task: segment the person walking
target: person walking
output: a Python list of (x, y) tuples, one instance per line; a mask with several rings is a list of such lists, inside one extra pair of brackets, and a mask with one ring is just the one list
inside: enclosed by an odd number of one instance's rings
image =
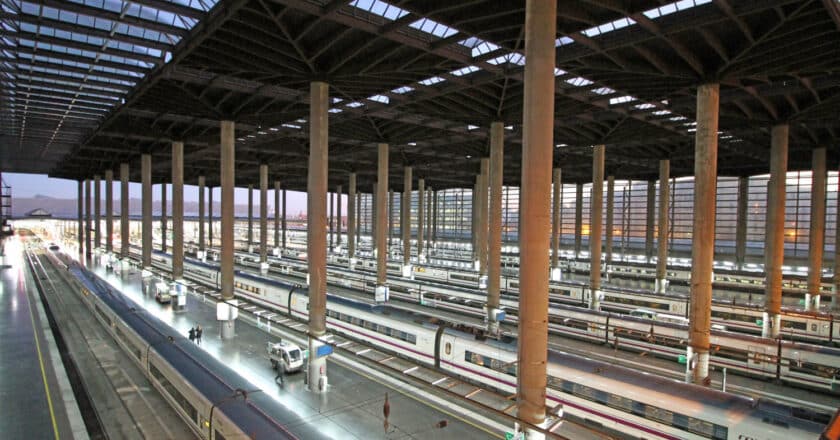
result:
[(195, 342), (196, 334), (196, 330), (194, 327), (189, 330), (188, 335), (189, 339), (191, 342)]
[(203, 330), (201, 326), (197, 324), (196, 329), (196, 341), (198, 345), (201, 345), (202, 340), (202, 336)]
[(282, 360), (279, 362), (277, 362), (277, 366), (276, 371), (277, 369), (277, 374), (275, 378), (275, 382), (279, 384), (280, 386), (284, 386), (285, 364)]

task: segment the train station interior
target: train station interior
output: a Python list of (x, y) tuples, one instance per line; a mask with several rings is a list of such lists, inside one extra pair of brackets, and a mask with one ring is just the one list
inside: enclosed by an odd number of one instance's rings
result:
[[(840, 439), (840, 0), (0, 0), (0, 422), (0, 438), (333, 439), (369, 438), (520, 439)], [(14, 210), (27, 194), (62, 190), (73, 199), (42, 197), (36, 209)], [(42, 177), (44, 188), (20, 187), (18, 176)]]

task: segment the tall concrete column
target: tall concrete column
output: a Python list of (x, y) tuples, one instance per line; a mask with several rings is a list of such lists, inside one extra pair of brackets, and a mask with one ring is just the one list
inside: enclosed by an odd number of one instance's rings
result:
[(479, 232), (479, 225), (480, 221), (479, 216), (480, 211), (478, 207), (478, 200), (480, 199), (479, 188), (480, 175), (476, 175), (476, 180), (472, 191), (471, 202), (471, 243), (473, 258), (476, 270), (478, 269), (480, 262), (478, 244)]
[[(517, 417), (529, 424), (543, 426), (545, 419), (548, 301), (548, 260), (546, 256), (549, 247), (550, 229), (550, 204), (552, 169), (554, 114), (554, 85), (556, 22), (556, 1), (526, 0), (525, 53), (527, 61), (524, 73), (523, 135), (522, 150), (521, 195), (519, 328), (517, 391)], [(541, 432), (526, 428), (527, 439), (534, 440), (545, 437)]]
[(281, 183), (278, 179), (274, 183), (274, 222), (273, 226), (274, 230), (274, 252), (276, 256), (280, 256), (280, 209)]
[(664, 294), (668, 285), (667, 274), (667, 266), (669, 218), (670, 188), (669, 182), (670, 178), (670, 162), (668, 159), (660, 160), (659, 175), (659, 186), (660, 194), (658, 220), (658, 237), (657, 242), (658, 250), (655, 286), (655, 292)]
[(370, 224), (371, 235), (372, 251), (376, 254), (377, 244), (377, 226), (378, 222), (376, 214), (377, 214), (376, 195), (378, 193), (377, 188), (377, 182), (372, 183), (371, 202), (371, 213), (372, 221)]
[(161, 250), (166, 253), (167, 249), (167, 191), (167, 185), (165, 182), (160, 185), (161, 192), (160, 215), (160, 225), (162, 239)]
[(220, 176), (221, 198), (221, 219), (220, 286), (221, 300), (217, 304), (217, 318), (221, 327), (220, 335), (222, 339), (232, 339), (235, 335), (235, 309), (230, 304), (235, 304), (234, 287), (234, 244), (235, 200), (234, 196), (235, 174), (235, 121), (220, 121)]
[(738, 268), (742, 270), (745, 263), (746, 253), (747, 229), (748, 216), (749, 188), (749, 177), (743, 176), (738, 178), (738, 197), (737, 202), (736, 225), (735, 254), (736, 263)]
[(388, 217), (388, 244), (389, 250), (392, 243), (393, 235), (393, 228), (394, 220), (393, 222), (394, 202), (394, 191), (391, 189), (389, 189), (389, 194)]
[(105, 171), (106, 189), (105, 197), (106, 197), (105, 207), (106, 213), (106, 251), (110, 258), (113, 251), (113, 176), (113, 170), (110, 169)]
[(282, 205), (281, 222), (282, 248), (285, 249), (287, 245), (287, 194), (286, 189), (282, 189)]
[(426, 229), (425, 236), (426, 245), (425, 246), (427, 255), (431, 250), (432, 233), (432, 229), (433, 223), (432, 222), (433, 204), (433, 195), (436, 194), (433, 187), (429, 186), (426, 191), (426, 221), (425, 225)]
[(362, 227), (364, 220), (362, 213), (362, 192), (357, 190), (355, 204), (356, 202), (356, 213), (355, 232), (354, 237), (356, 249), (360, 247), (360, 240)]
[(85, 240), (84, 209), (83, 205), (84, 203), (84, 187), (83, 180), (78, 180), (77, 210), (78, 215), (77, 234), (79, 260), (83, 260), (85, 245)]
[(492, 334), (498, 334), (499, 330), (500, 296), (501, 268), (502, 222), (502, 197), (504, 145), (504, 123), (499, 121), (493, 121), (490, 126), (489, 190), (490, 194), (489, 201), (488, 238), (488, 278), (487, 282), (488, 290), (488, 297), (486, 306), (488, 322), (488, 331)]
[(765, 293), (765, 308), (762, 332), (763, 337), (778, 338), (780, 329), (780, 314), (782, 294), (782, 268), (784, 257), (784, 233), (788, 139), (789, 127), (785, 124), (774, 126), (771, 131), (770, 172), (767, 195), (767, 208), (765, 258), (766, 288)]
[(560, 252), (561, 227), (562, 193), (562, 172), (560, 168), (553, 168), (553, 201), (552, 224), (551, 249), (551, 279), (558, 282), (562, 277), (561, 273), (559, 256)]
[(614, 205), (615, 191), (614, 193), (615, 179), (613, 175), (607, 176), (606, 217), (604, 253), (605, 253), (605, 263), (607, 266), (606, 271), (609, 272), (609, 265), (612, 261), (614, 230)]
[(827, 182), (826, 153), (826, 148), (816, 148), (812, 154), (812, 160), (813, 178), (811, 192), (811, 210), (809, 240), (809, 255), (808, 290), (806, 294), (805, 303), (806, 310), (819, 309), (821, 292), (821, 281), (825, 234), (826, 212), (826, 186)]
[(712, 278), (714, 251), (717, 171), (718, 119), (719, 105), (719, 84), (704, 84), (697, 87), (697, 92), (694, 175), (694, 217), (692, 235), (693, 240), (689, 316), (689, 346), (687, 350), (687, 361), (686, 381), (707, 386), (711, 319)]
[(198, 243), (198, 258), (202, 260), (206, 259), (205, 229), (205, 189), (206, 181), (205, 176), (202, 175), (198, 177), (198, 228), (199, 232)]
[(410, 246), (411, 234), (411, 203), (412, 181), (412, 166), (404, 166), (404, 188), (401, 206), (402, 210), (402, 221), (401, 228), (403, 244), (403, 264), (402, 275), (405, 277), (411, 277), (413, 273), (410, 262), (411, 250)]
[(120, 178), (121, 182), (120, 193), (120, 234), (121, 238), (120, 247), (120, 256), (123, 260), (123, 264), (127, 264), (127, 259), (129, 255), (129, 238), (130, 238), (129, 223), (129, 164), (124, 162), (120, 164)]
[(337, 203), (336, 218), (337, 225), (336, 230), (336, 246), (341, 246), (342, 242), (342, 200), (343, 190), (342, 185), (337, 185), (336, 190)]
[(480, 162), (479, 187), (478, 193), (479, 197), (477, 206), (479, 211), (479, 227), (477, 237), (478, 243), (479, 277), (487, 276), (488, 254), (488, 219), (489, 215), (488, 196), (489, 166), (489, 158), (482, 158)]
[(184, 233), (184, 199), (183, 195), (184, 175), (184, 146), (183, 142), (172, 142), (172, 148), (171, 169), (172, 187), (172, 232), (173, 236), (172, 247), (172, 278), (177, 281), (183, 280), (184, 249), (184, 241), (183, 237)]
[(425, 200), (425, 178), (418, 178), (418, 197), (417, 244), (418, 263), (424, 263), (424, 238)]
[(327, 220), (326, 216), (328, 183), (328, 111), (329, 105), (328, 84), (323, 82), (312, 82), (310, 89), (310, 148), (307, 185), (308, 198), (307, 221), (307, 243), (309, 278), (309, 371), (308, 380), (310, 390), (317, 393), (325, 392), (327, 387), (326, 356), (319, 355), (319, 349), (324, 343), (321, 338), (326, 334), (326, 256), (327, 239), (326, 234)]
[[(831, 308), (833, 312), (840, 311), (840, 230), (835, 231), (835, 244), (834, 265), (832, 289), (832, 301)], [(840, 225), (840, 197), (837, 197), (837, 205), (836, 209), (837, 215), (835, 225)], [(840, 181), (838, 181), (838, 186), (837, 191), (840, 195)]]
[(334, 238), (335, 232), (334, 225), (335, 199), (334, 194), (327, 192), (328, 214), (328, 238), (329, 248), (331, 251), (334, 247)]
[(254, 244), (253, 235), (253, 185), (249, 184), (247, 188), (248, 194), (248, 204), (247, 227), (247, 253), (253, 253), (253, 242)]
[(348, 195), (348, 221), (347, 230), (348, 252), (348, 257), (350, 261), (350, 268), (353, 269), (355, 264), (355, 256), (356, 242), (355, 238), (356, 232), (356, 172), (351, 172), (349, 176)]
[(604, 168), (605, 166), (605, 145), (596, 145), (593, 149), (593, 185), (591, 190), (590, 205), (590, 237), (589, 241), (590, 253), (590, 298), (589, 305), (591, 309), (600, 310), (600, 301), (602, 293), (600, 290), (601, 285), (602, 225), (603, 199)]
[(92, 216), (92, 204), (91, 183), (91, 179), (85, 179), (85, 223), (86, 230), (85, 255), (89, 258), (92, 254), (93, 233)]
[(153, 229), (152, 218), (152, 173), (151, 154), (141, 154), (141, 176), (142, 192), (141, 196), (142, 212), (142, 220), (141, 224), (142, 238), (142, 269), (149, 269), (151, 266), (151, 258), (153, 237), (152, 236)]
[(389, 184), (389, 145), (381, 142), (378, 146), (378, 163), (376, 189), (376, 219), (377, 223), (376, 230), (376, 247), (377, 269), (376, 298), (379, 299), (383, 298), (387, 301), (388, 296), (387, 275), (387, 264), (386, 227), (385, 223), (388, 217), (385, 212), (387, 207), (386, 199), (386, 195)]
[(575, 239), (574, 244), (575, 258), (579, 258), (582, 246), (582, 218), (583, 196), (583, 183), (577, 183), (576, 186), (575, 215)]
[(646, 225), (645, 234), (645, 256), (648, 262), (652, 261), (654, 245), (653, 244), (654, 240), (655, 218), (656, 211), (655, 209), (656, 193), (655, 182), (649, 180), (647, 183)]
[(213, 187), (209, 185), (208, 190), (208, 243), (211, 248), (214, 246), (213, 234), (214, 228), (214, 218), (213, 191)]
[(99, 175), (95, 175), (94, 178), (94, 239), (94, 249), (99, 249), (101, 246), (101, 179)]
[(268, 251), (267, 247), (268, 241), (268, 225), (267, 221), (268, 209), (268, 201), (267, 197), (268, 189), (268, 164), (261, 164), (259, 169), (260, 185), (260, 261), (261, 265), (260, 267), (261, 273), (266, 274), (268, 273)]
[(433, 191), (432, 212), (432, 238), (433, 246), (437, 242), (438, 220), (438, 213), (439, 209), (438, 204), (438, 195), (439, 191)]

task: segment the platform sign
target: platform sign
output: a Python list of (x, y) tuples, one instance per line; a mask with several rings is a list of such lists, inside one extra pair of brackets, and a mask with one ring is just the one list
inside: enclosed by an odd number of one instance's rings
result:
[(763, 326), (763, 320), (761, 319), (756, 319), (755, 324), (758, 326)]
[(330, 345), (322, 345), (317, 348), (316, 355), (315, 357), (317, 358), (329, 355), (333, 353), (333, 347)]
[(686, 364), (687, 362), (687, 356), (683, 354), (682, 354), (678, 356), (678, 363), (681, 364)]
[(524, 436), (522, 432), (514, 433), (509, 432), (505, 432), (505, 440), (523, 440)]

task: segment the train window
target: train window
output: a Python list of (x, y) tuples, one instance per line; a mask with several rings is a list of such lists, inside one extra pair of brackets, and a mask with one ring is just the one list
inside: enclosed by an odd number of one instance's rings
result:
[(791, 371), (798, 372), (830, 379), (834, 377), (839, 372), (833, 367), (807, 362), (803, 362), (800, 360), (796, 361), (792, 360), (789, 365)]
[(782, 328), (784, 329), (807, 330), (807, 322), (801, 322), (785, 320), (782, 320), (781, 323)]
[(785, 428), (789, 428), (789, 424), (787, 422), (770, 417), (763, 417), (762, 420), (765, 423)]
[(447, 342), (445, 345), (445, 354), (447, 355), (451, 355), (451, 343)]
[(198, 412), (195, 408), (170, 382), (156, 367), (155, 365), (150, 364), (150, 371), (152, 375), (174, 401), (182, 407), (185, 413), (189, 416), (191, 420), (197, 423)]

